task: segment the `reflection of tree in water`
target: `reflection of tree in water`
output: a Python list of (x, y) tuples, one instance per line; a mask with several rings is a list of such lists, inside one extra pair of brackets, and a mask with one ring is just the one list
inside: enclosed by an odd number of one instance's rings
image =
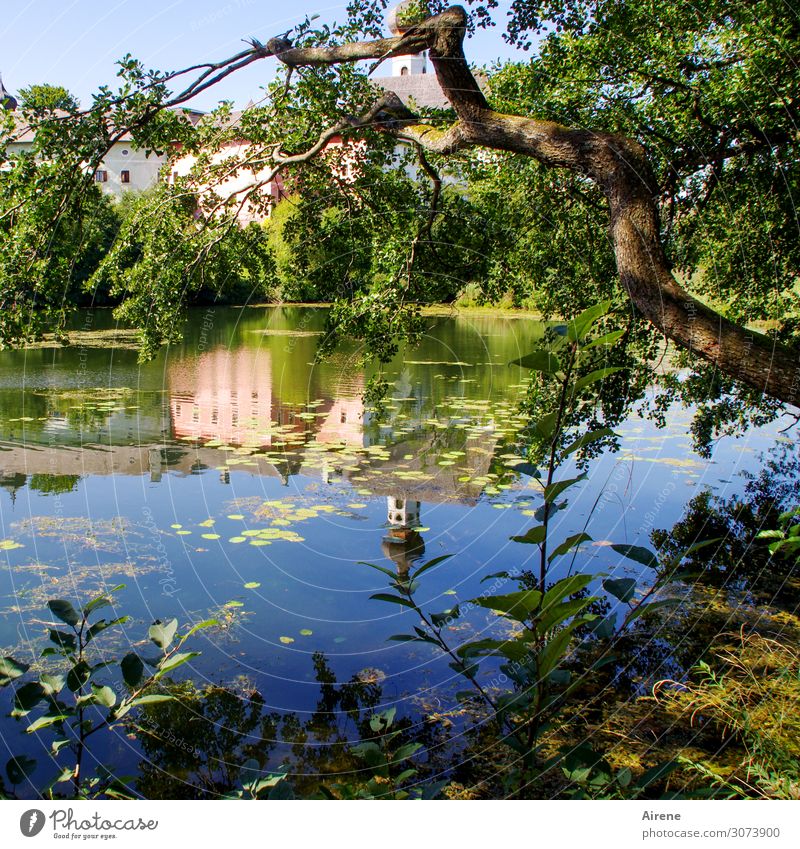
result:
[(51, 474), (34, 474), (30, 476), (29, 485), (30, 489), (45, 495), (55, 495), (68, 493), (75, 490), (81, 478), (80, 475), (63, 474), (59, 475)]
[[(199, 689), (189, 682), (174, 686), (177, 700), (145, 707), (138, 721), (129, 726), (140, 742), (144, 756), (140, 763), (136, 789), (147, 798), (212, 798), (241, 787), (240, 768), (251, 758), (265, 771), (287, 766), (295, 790), (300, 797), (312, 795), (321, 784), (334, 783), (364, 767), (352, 753), (352, 743), (377, 737), (369, 721), (383, 701), (381, 670), (365, 669), (340, 685), (322, 652), (313, 655), (315, 678), (321, 692), (315, 709), (305, 721), (296, 713), (267, 712), (263, 696), (254, 689), (238, 689), (213, 685)], [(403, 737), (434, 748), (436, 741), (435, 725), (399, 719), (394, 726), (404, 730)]]
[(746, 473), (748, 480), (742, 495), (726, 499), (712, 494), (710, 490), (704, 490), (689, 502), (683, 518), (670, 530), (656, 530), (650, 535), (663, 561), (678, 554), (699, 540), (719, 539), (719, 542), (695, 552), (685, 562), (686, 571), (697, 574), (697, 580), (701, 583), (734, 591), (755, 593), (757, 600), (795, 607), (800, 599), (796, 580), (797, 568), (794, 558), (777, 553), (772, 556), (764, 542), (755, 538), (761, 530), (778, 528), (780, 514), (800, 503), (800, 458), (795, 445), (780, 444), (771, 450), (771, 455), (758, 475)]

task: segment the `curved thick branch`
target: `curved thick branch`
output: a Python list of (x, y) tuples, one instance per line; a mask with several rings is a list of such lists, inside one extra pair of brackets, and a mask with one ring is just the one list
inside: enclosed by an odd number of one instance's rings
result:
[(500, 113), (491, 109), (462, 52), (467, 20), (464, 8), (455, 5), (397, 37), (331, 47), (297, 48), (286, 46), (273, 54), (290, 67), (379, 59), (428, 49), (439, 82), (459, 121), (444, 133), (407, 116), (398, 131), (430, 150), (445, 154), (467, 146), (479, 146), (531, 156), (547, 167), (567, 168), (596, 182), (608, 202), (610, 232), (620, 280), (636, 309), (669, 338), (728, 374), (787, 403), (797, 404), (800, 391), (800, 352), (785, 347), (765, 336), (737, 325), (692, 297), (673, 276), (662, 245), (657, 198), (658, 191), (644, 146), (626, 136), (563, 126), (554, 122)]

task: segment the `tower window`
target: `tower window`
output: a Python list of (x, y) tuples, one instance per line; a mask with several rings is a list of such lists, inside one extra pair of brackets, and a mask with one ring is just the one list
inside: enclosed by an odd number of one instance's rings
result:
[(130, 170), (121, 170), (120, 177), (121, 183), (126, 184), (130, 183)]
[(402, 66), (400, 72), (400, 76), (404, 76), (409, 74), (409, 70), (407, 66)]

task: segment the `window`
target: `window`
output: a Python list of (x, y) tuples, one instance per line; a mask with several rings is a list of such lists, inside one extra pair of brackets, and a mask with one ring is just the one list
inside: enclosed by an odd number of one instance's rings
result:
[(121, 183), (126, 184), (130, 183), (130, 170), (121, 170), (120, 177)]
[(404, 76), (409, 74), (409, 70), (407, 66), (402, 66), (400, 72), (400, 76)]
[(123, 156), (125, 156), (129, 155), (129, 150), (127, 149), (123, 149), (122, 152), (121, 152)]
[(94, 176), (95, 182), (102, 183), (107, 182), (108, 172), (104, 170), (97, 170)]

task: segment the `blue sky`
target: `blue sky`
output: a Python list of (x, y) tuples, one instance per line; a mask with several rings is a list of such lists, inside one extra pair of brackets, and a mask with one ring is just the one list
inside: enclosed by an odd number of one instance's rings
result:
[[(241, 38), (254, 35), (263, 41), (289, 28), (308, 14), (319, 13), (322, 21), (343, 20), (347, 1), (326, 3), (322, 0), (295, 0), (291, 4), (274, 0), (85, 0), (18, 0), (13, 4), (4, 0), (0, 26), (0, 70), (7, 88), (12, 92), (32, 83), (62, 84), (85, 102), (100, 83), (115, 84), (115, 61), (128, 52), (153, 68), (175, 70), (203, 60), (226, 58), (242, 49)], [(264, 60), (237, 73), (192, 105), (202, 109), (212, 108), (219, 100), (230, 99), (241, 105), (259, 97), (259, 88), (275, 73), (272, 60)], [(502, 40), (500, 26), (491, 31), (482, 31), (466, 46), (469, 60), (482, 65), (500, 57), (525, 56), (512, 51)]]

